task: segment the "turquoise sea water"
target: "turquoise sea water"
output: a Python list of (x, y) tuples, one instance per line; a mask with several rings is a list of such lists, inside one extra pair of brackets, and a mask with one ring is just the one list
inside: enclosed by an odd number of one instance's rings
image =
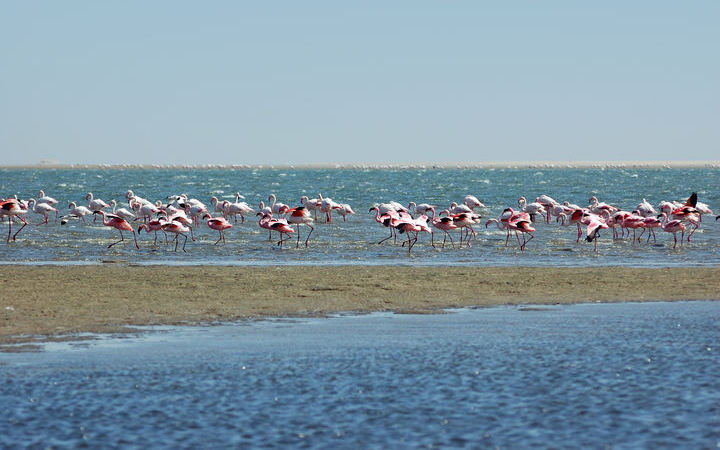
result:
[[(131, 245), (119, 245), (107, 250), (108, 244), (118, 239), (117, 231), (98, 224), (87, 225), (77, 222), (25, 227), (16, 243), (0, 245), (0, 263), (92, 264), (106, 262), (149, 264), (298, 265), (307, 264), (493, 265), (572, 266), (617, 265), (638, 267), (716, 265), (720, 260), (720, 223), (707, 216), (689, 244), (672, 250), (672, 236), (658, 231), (657, 244), (633, 244), (628, 240), (612, 241), (612, 231), (605, 231), (599, 241), (597, 254), (587, 242), (575, 243), (576, 228), (538, 222), (534, 239), (521, 254), (516, 244), (505, 247), (505, 233), (495, 228), (476, 227), (478, 234), (471, 247), (433, 249), (428, 235), (422, 233), (410, 256), (400, 244), (377, 244), (389, 231), (377, 224), (368, 209), (375, 203), (394, 200), (406, 205), (410, 201), (430, 203), (442, 209), (470, 194), (477, 196), (488, 208), (479, 211), (484, 218), (497, 217), (506, 206), (516, 207), (519, 195), (531, 200), (542, 194), (586, 207), (591, 195), (621, 208), (631, 210), (644, 198), (656, 206), (661, 200), (685, 200), (693, 191), (718, 214), (720, 205), (720, 170), (713, 168), (680, 169), (676, 168), (593, 168), (465, 169), (438, 168), (372, 169), (112, 169), (0, 169), (0, 197), (18, 196), (26, 199), (36, 195), (40, 189), (60, 201), (60, 212), (66, 212), (69, 201), (86, 204), (85, 195), (90, 192), (108, 202), (115, 198), (123, 207), (127, 188), (146, 199), (166, 201), (168, 195), (185, 193), (210, 205), (210, 196), (233, 200), (237, 191), (254, 207), (274, 192), (279, 200), (291, 206), (299, 205), (301, 195), (315, 197), (320, 193), (338, 202), (350, 204), (357, 214), (344, 221), (336, 216), (332, 224), (318, 223), (308, 249), (291, 246), (281, 249), (267, 241), (267, 231), (259, 229), (255, 216), (227, 231), (227, 246), (213, 246), (218, 233), (203, 226), (198, 231), (199, 241), (187, 243), (187, 253), (175, 253), (172, 246), (153, 246), (148, 234), (141, 235), (140, 252)], [(29, 212), (30, 221), (38, 222), (41, 217)]]

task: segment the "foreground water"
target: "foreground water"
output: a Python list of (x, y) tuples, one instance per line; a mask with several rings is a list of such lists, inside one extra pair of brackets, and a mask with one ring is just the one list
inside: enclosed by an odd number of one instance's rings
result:
[(0, 404), (5, 412), (0, 420), (0, 448), (31, 447), (217, 448), (224, 446), (347, 448), (469, 447), (536, 448), (714, 448), (720, 444), (720, 380), (717, 376), (720, 310), (716, 302), (589, 304), (546, 307), (504, 307), (457, 311), (433, 316), (380, 314), (290, 321), (254, 322), (195, 328), (164, 328), (133, 338), (104, 340), (81, 344), (48, 344), (44, 353), (0, 354)]
[[(690, 243), (672, 250), (672, 235), (658, 231), (657, 244), (634, 244), (627, 240), (613, 242), (609, 230), (600, 238), (597, 254), (587, 242), (575, 243), (576, 228), (538, 222), (536, 237), (522, 254), (515, 244), (506, 248), (504, 231), (477, 225), (478, 235), (472, 247), (435, 249), (429, 245), (429, 237), (423, 233), (411, 256), (399, 245), (375, 243), (388, 235), (388, 230), (377, 224), (368, 209), (375, 203), (393, 200), (406, 204), (410, 201), (432, 203), (442, 209), (472, 193), (488, 206), (482, 213), (484, 218), (497, 217), (506, 206), (516, 206), (519, 195), (531, 200), (542, 194), (586, 207), (591, 195), (630, 211), (644, 198), (656, 205), (662, 200), (682, 200), (695, 190), (700, 200), (716, 210), (720, 204), (720, 170), (712, 168), (680, 169), (626, 169), (622, 168), (572, 169), (467, 169), (429, 168), (422, 169), (36, 169), (0, 170), (0, 196), (35, 197), (40, 189), (60, 201), (60, 210), (66, 213), (69, 200), (86, 205), (85, 196), (89, 191), (108, 202), (114, 198), (123, 204), (127, 188), (150, 200), (165, 199), (168, 195), (186, 193), (209, 204), (211, 196), (233, 201), (237, 191), (255, 208), (273, 192), (281, 202), (296, 206), (304, 194), (314, 198), (319, 193), (352, 206), (357, 213), (345, 222), (337, 216), (332, 224), (317, 223), (309, 249), (280, 248), (267, 241), (267, 232), (259, 228), (255, 217), (227, 231), (227, 246), (213, 246), (218, 233), (201, 226), (198, 242), (188, 242), (187, 253), (172, 251), (173, 247), (152, 245), (151, 235), (143, 234), (139, 253), (131, 244), (105, 248), (118, 237), (118, 231), (97, 225), (74, 222), (62, 227), (58, 224), (26, 227), (13, 245), (0, 245), (0, 262), (31, 264), (95, 264), (103, 262), (125, 262), (143, 264), (299, 265), (304, 264), (524, 265), (573, 266), (622, 265), (639, 267), (717, 265), (720, 260), (720, 223), (707, 216)], [(41, 217), (30, 212), (29, 219), (37, 223)]]

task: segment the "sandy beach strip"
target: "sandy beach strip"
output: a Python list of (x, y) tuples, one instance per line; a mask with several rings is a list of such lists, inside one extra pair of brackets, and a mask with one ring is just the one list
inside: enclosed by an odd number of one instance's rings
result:
[(598, 302), (697, 300), (716, 300), (719, 296), (720, 268), (660, 268), (656, 269), (611, 267), (579, 268), (418, 267), (388, 266), (288, 266), (279, 267), (98, 265), (94, 266), (27, 266), (3, 265), (3, 286), (0, 292), (0, 345), (51, 339), (83, 332), (107, 333), (128, 331), (133, 325), (192, 324), (220, 322), (263, 317), (318, 316), (340, 312), (393, 311), (411, 313), (429, 313), (444, 308), (509, 304), (548, 304)]

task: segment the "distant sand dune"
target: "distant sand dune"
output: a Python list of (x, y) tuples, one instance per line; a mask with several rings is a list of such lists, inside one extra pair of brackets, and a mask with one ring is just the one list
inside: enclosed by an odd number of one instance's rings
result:
[(720, 160), (677, 161), (641, 161), (498, 161), (476, 162), (431, 162), (423, 163), (419, 162), (405, 163), (331, 163), (284, 165), (211, 164), (199, 165), (119, 164), (64, 164), (53, 162), (45, 162), (38, 164), (4, 166), (9, 169), (198, 169), (260, 169), (265, 168), (288, 169), (296, 168), (301, 169), (331, 169), (335, 168), (358, 169), (374, 169), (423, 168), (476, 168), (480, 169), (515, 168), (519, 169), (532, 168), (552, 169), (557, 168), (720, 168)]

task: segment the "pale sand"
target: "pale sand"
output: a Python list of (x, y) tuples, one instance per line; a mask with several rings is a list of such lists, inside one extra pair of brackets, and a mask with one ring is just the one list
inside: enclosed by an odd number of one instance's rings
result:
[(687, 300), (717, 300), (720, 268), (691, 268), (637, 269), (612, 267), (584, 268), (510, 268), (456, 267), (428, 268), (385, 266), (297, 267), (250, 267), (88, 266), (7, 266), (2, 266), (3, 284), (0, 294), (0, 344), (34, 341), (39, 334), (44, 339), (55, 339), (59, 336), (82, 332), (123, 332), (133, 325), (213, 323), (260, 317), (319, 316), (339, 312), (391, 311), (425, 313), (447, 308), (509, 304), (545, 304), (591, 302)]

